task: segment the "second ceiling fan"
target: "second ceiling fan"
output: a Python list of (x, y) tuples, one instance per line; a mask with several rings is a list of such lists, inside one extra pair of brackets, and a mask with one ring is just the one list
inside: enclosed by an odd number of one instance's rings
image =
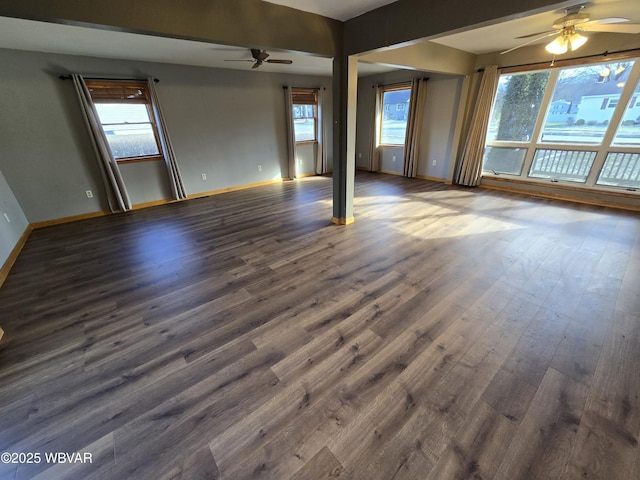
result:
[(256, 49), (250, 49), (253, 60), (224, 60), (227, 61), (234, 61), (253, 62), (253, 66), (250, 68), (254, 69), (259, 68), (263, 63), (284, 64), (292, 64), (294, 61), (287, 59), (273, 59), (269, 58), (271, 55), (264, 50)]

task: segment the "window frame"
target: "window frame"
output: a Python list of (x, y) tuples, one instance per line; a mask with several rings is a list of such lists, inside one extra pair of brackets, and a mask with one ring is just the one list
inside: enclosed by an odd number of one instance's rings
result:
[(382, 135), (384, 120), (384, 112), (406, 112), (408, 117), (409, 106), (401, 110), (397, 108), (392, 110), (391, 108), (391, 104), (384, 104), (384, 93), (402, 90), (409, 90), (409, 99), (411, 94), (411, 82), (403, 82), (403, 83), (391, 85), (381, 85), (379, 88), (379, 96), (377, 100), (380, 106), (379, 110), (381, 114), (376, 134), (377, 138), (376, 146), (380, 148), (404, 148), (406, 140), (406, 127), (405, 130), (405, 140), (401, 143), (397, 144), (389, 143), (382, 143)]
[[(164, 157), (161, 140), (153, 109), (151, 98), (148, 89), (147, 83), (143, 81), (127, 80), (111, 80), (87, 79), (85, 82), (89, 90), (93, 104), (106, 104), (110, 103), (133, 104), (144, 104), (146, 107), (147, 115), (151, 127), (158, 152), (158, 154), (123, 157), (114, 157), (117, 163), (122, 164), (164, 160)], [(127, 88), (132, 88), (139, 89), (143, 94), (142, 96), (134, 99), (124, 98), (122, 94), (116, 93), (118, 89), (123, 90)], [(99, 97), (92, 94), (92, 87), (94, 90), (98, 89), (102, 92)], [(100, 125), (104, 133), (104, 125), (99, 119)], [(106, 90), (113, 90), (113, 93), (107, 93)], [(110, 143), (108, 148), (112, 149)]]
[[(511, 180), (535, 184), (549, 185), (587, 190), (609, 192), (622, 192), (634, 195), (640, 194), (640, 189), (621, 185), (606, 185), (598, 182), (608, 156), (614, 153), (640, 153), (640, 146), (621, 146), (614, 143), (616, 134), (632, 98), (638, 95), (636, 91), (640, 81), (640, 56), (627, 56), (613, 59), (601, 58), (592, 61), (574, 62), (559, 65), (555, 67), (527, 68), (519, 71), (514, 69), (504, 69), (501, 75), (550, 71), (549, 78), (530, 140), (526, 142), (504, 141), (493, 141), (485, 140), (485, 156), (487, 147), (495, 147), (527, 149), (519, 175), (484, 170), (484, 160), (483, 164), (482, 177), (493, 179), (507, 178)], [(553, 97), (560, 73), (564, 69), (585, 67), (595, 64), (620, 61), (634, 61), (626, 83), (621, 92), (600, 143), (556, 143), (542, 140), (542, 134), (547, 116), (551, 111)], [(579, 152), (598, 151), (584, 182), (580, 182), (557, 178), (545, 178), (530, 176), (532, 166), (538, 150), (565, 150)]]
[[(313, 126), (314, 138), (311, 140), (296, 140), (295, 123), (296, 118), (293, 116), (294, 128), (294, 140), (296, 145), (314, 144), (318, 144), (318, 112), (319, 104), (318, 106), (319, 88), (291, 88), (293, 109), (297, 105), (309, 105), (313, 106), (313, 116), (314, 128)], [(310, 117), (300, 117), (303, 118), (312, 118)], [(310, 100), (313, 103), (309, 103)]]

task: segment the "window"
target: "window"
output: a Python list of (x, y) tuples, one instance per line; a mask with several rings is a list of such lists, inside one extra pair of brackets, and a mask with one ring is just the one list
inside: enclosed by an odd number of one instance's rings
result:
[(489, 125), (487, 141), (493, 141), (496, 148), (488, 147), (485, 152), (484, 169), (494, 173), (506, 173), (520, 176), (528, 149), (526, 145), (512, 145), (516, 143), (525, 143), (531, 140), (536, 120), (539, 114), (543, 97), (549, 77), (549, 72), (501, 75)]
[(297, 143), (306, 142), (317, 142), (318, 92), (316, 89), (292, 89), (293, 111), (293, 119), (295, 135), (295, 140)]
[(580, 183), (590, 189), (621, 187), (632, 190), (640, 189), (640, 115), (635, 107), (640, 97), (640, 67), (633, 59), (609, 63), (591, 64), (557, 69), (501, 75), (492, 110), (485, 146), (483, 174), (488, 176), (504, 174), (534, 181)]
[(381, 93), (381, 97), (384, 113), (381, 120), (379, 136), (379, 145), (404, 145), (405, 139), (411, 90), (410, 85), (406, 85), (391, 87), (382, 87)]
[(87, 84), (100, 121), (113, 155), (116, 160), (120, 162), (162, 159), (161, 148), (157, 129), (151, 109), (151, 102), (145, 82), (86, 80)]

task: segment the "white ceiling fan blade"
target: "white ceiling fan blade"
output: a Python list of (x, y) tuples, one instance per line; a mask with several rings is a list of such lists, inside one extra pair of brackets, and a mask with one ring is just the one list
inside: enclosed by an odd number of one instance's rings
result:
[(605, 18), (592, 20), (581, 25), (596, 24), (613, 24), (629, 22), (629, 18), (615, 17), (608, 17), (610, 18)]
[(545, 34), (556, 33), (557, 31), (558, 35), (562, 30), (560, 29), (556, 29), (558, 30), (549, 30), (541, 32), (538, 32), (526, 35), (515, 37), (517, 39), (524, 39)]
[(557, 31), (552, 31), (540, 36), (534, 38), (526, 42), (509, 49), (499, 53), (501, 54), (505, 54), (535, 42), (541, 39), (555, 35), (559, 35), (561, 33)]
[(622, 33), (635, 34), (640, 33), (640, 24), (627, 24), (629, 23), (621, 24), (599, 24), (595, 23), (595, 24), (584, 25), (580, 25), (577, 29), (582, 30), (588, 32), (605, 32)]

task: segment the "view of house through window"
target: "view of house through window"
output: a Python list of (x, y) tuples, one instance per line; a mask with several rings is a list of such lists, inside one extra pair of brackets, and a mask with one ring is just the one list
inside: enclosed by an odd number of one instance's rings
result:
[(293, 120), (296, 142), (317, 142), (318, 97), (318, 93), (317, 89), (297, 89), (292, 89), (293, 111)]
[(491, 115), (486, 143), (483, 171), (486, 176), (504, 174), (543, 181), (582, 183), (589, 187), (623, 187), (631, 191), (640, 187), (640, 61), (624, 60), (557, 69), (501, 75)]
[(390, 87), (383, 87), (381, 92), (382, 108), (381, 128), (379, 136), (379, 145), (404, 145), (405, 141), (411, 89), (409, 84), (406, 85)]
[(151, 103), (145, 82), (106, 81), (94, 80), (86, 80), (90, 93), (108, 142), (114, 156), (118, 161), (151, 160), (162, 158), (158, 134), (151, 110)]

